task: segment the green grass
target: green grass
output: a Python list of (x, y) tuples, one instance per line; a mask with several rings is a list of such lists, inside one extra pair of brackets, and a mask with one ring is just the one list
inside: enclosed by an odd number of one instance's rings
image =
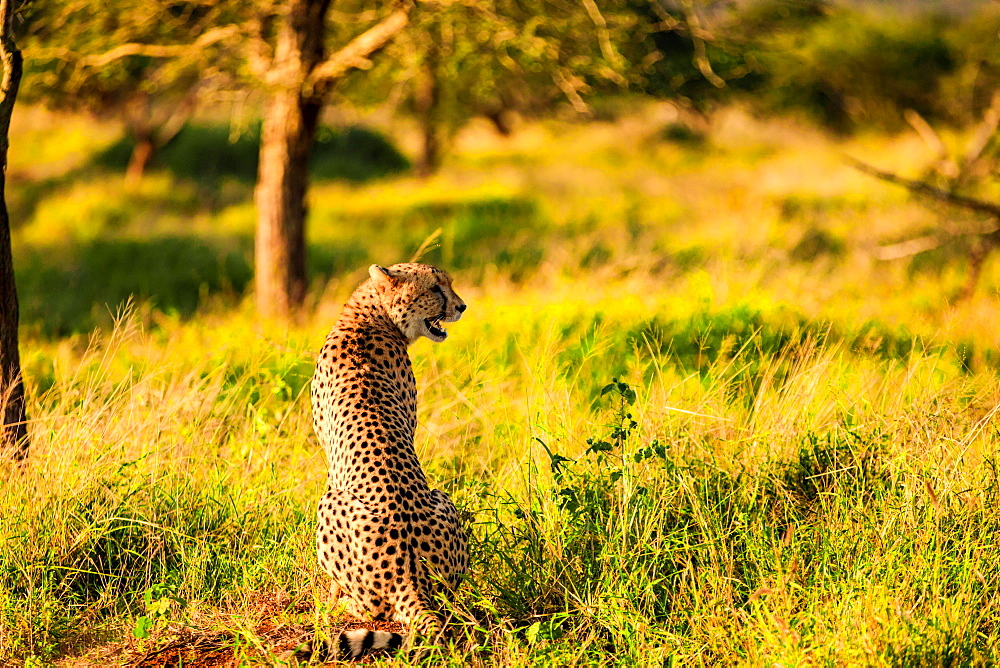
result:
[[(942, 255), (932, 265), (872, 261), (870, 248), (935, 224), (934, 214), (841, 165), (841, 151), (911, 165), (921, 145), (906, 137), (834, 141), (803, 128), (725, 113), (701, 141), (678, 141), (661, 108), (645, 107), (613, 123), (531, 125), (507, 143), (475, 131), (463, 135), (444, 173), (426, 182), (400, 175), (357, 183), (321, 176), (311, 193), (310, 245), (313, 287), (308, 313), (294, 325), (259, 321), (250, 307), (252, 210), (249, 184), (161, 166), (136, 189), (124, 188), (112, 165), (92, 159), (115, 142), (104, 133), (78, 155), (39, 150), (55, 167), (34, 173), (12, 146), (12, 202), (26, 203), (14, 235), (24, 321), (22, 351), (31, 418), (32, 458), (24, 469), (4, 468), (0, 496), (0, 664), (102, 663), (213, 652), (247, 662), (262, 661), (310, 627), (324, 632), (340, 621), (313, 553), (314, 509), (324, 484), (323, 457), (312, 432), (306, 387), (324, 334), (369, 262), (405, 261), (429, 236), (435, 245), (424, 258), (450, 269), (470, 310), (444, 343), (412, 346), (419, 393), (417, 448), (434, 484), (448, 490), (469, 519), (474, 559), (470, 577), (451, 604), (456, 645), (438, 656), (451, 665), (707, 664), (970, 665), (1000, 660), (1000, 551), (997, 295), (1000, 267), (992, 260), (971, 300), (954, 301), (965, 275), (962, 254)], [(48, 146), (36, 135), (29, 126), (21, 132), (28, 146)]]

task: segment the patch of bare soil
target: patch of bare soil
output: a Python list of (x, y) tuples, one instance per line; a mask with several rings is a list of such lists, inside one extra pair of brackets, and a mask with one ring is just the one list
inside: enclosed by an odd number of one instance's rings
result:
[[(132, 668), (223, 668), (258, 663), (262, 665), (297, 665), (294, 652), (314, 636), (313, 625), (279, 620), (308, 614), (313, 606), (307, 602), (295, 602), (284, 592), (262, 592), (256, 600), (250, 601), (249, 617), (259, 620), (250, 633), (235, 633), (224, 630), (207, 630), (175, 623), (155, 633), (154, 637), (144, 642), (131, 639), (103, 644), (75, 657), (67, 657), (56, 664), (64, 668), (81, 668), (97, 666), (128, 666)], [(334, 638), (339, 631), (363, 628), (403, 633), (404, 626), (396, 622), (349, 620), (327, 631)], [(380, 652), (353, 663), (371, 663)]]

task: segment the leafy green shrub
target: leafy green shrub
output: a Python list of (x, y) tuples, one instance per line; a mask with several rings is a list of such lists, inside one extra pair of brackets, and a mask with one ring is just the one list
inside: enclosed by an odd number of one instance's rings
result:
[[(182, 178), (213, 181), (225, 176), (253, 183), (256, 177), (257, 157), (260, 133), (259, 125), (235, 137), (231, 135), (228, 126), (188, 124), (168, 144), (155, 153), (151, 165), (151, 169), (165, 169)], [(124, 136), (93, 157), (93, 166), (118, 172), (126, 169), (134, 148), (133, 139)]]
[(596, 614), (597, 633), (607, 634), (611, 640), (629, 631), (628, 614), (664, 621), (671, 611), (669, 582), (681, 568), (676, 556), (689, 545), (688, 538), (697, 532), (684, 509), (666, 509), (661, 500), (675, 468), (668, 448), (655, 441), (643, 446), (638, 439), (638, 425), (631, 412), (638, 396), (631, 386), (616, 378), (599, 393), (612, 399), (610, 421), (603, 434), (588, 439), (586, 451), (575, 460), (553, 451), (542, 439), (535, 439), (545, 452), (552, 489), (538, 477), (526, 502), (507, 495), (494, 498), (491, 513), (511, 513), (516, 520), (496, 520), (481, 539), (492, 545), (482, 559), (504, 563), (485, 567), (482, 571), (490, 585), (501, 592), (514, 617), (544, 616), (542, 628), (551, 637), (561, 636), (559, 620), (577, 612), (578, 605), (601, 601), (608, 607)]
[(939, 94), (940, 81), (958, 67), (961, 54), (947, 39), (945, 32), (950, 23), (948, 17), (933, 15), (898, 15), (866, 13), (844, 9), (832, 13), (825, 19), (814, 22), (802, 32), (764, 37), (756, 45), (756, 56), (767, 81), (763, 94), (768, 103), (780, 109), (803, 109), (826, 126), (839, 131), (849, 131), (862, 127), (895, 130), (903, 125), (902, 110), (913, 109), (928, 119), (940, 119), (947, 114)]

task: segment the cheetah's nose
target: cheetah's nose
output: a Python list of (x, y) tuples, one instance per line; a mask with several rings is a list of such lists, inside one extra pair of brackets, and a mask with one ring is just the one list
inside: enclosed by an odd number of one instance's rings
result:
[(463, 313), (466, 309), (468, 305), (463, 304), (462, 305), (458, 305), (457, 304), (456, 309), (459, 313)]

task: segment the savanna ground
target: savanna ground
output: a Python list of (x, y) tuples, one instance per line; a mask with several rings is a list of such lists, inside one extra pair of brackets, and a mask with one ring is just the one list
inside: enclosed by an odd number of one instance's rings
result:
[(252, 244), (253, 143), (209, 124), (186, 132), (139, 185), (125, 185), (120, 174), (127, 153), (116, 127), (22, 109), (12, 136), (10, 200), (24, 331), (22, 353), (30, 400), (32, 455), (24, 470), (5, 469), (0, 495), (0, 664), (226, 665), (267, 661), (312, 627), (324, 632), (341, 622), (313, 557), (314, 506), (324, 486), (324, 461), (311, 429), (307, 389), (316, 350), (368, 263), (404, 261), (425, 245), (423, 260), (450, 269), (470, 310), (442, 345), (419, 342), (411, 348), (419, 389), (417, 448), (434, 484), (447, 490), (470, 519), (473, 561), (470, 578), (453, 603), (456, 645), (433, 655), (455, 665), (698, 664), (962, 665), (1000, 660), (1000, 498), (999, 261), (990, 261), (972, 298), (958, 301), (967, 274), (960, 242), (909, 260), (875, 261), (873, 248), (920, 233), (961, 212), (933, 210), (845, 165), (846, 154), (913, 175), (929, 158), (921, 141), (908, 135), (837, 140), (789, 121), (755, 120), (736, 109), (720, 113), (705, 136), (677, 124), (669, 106), (625, 102), (602, 122), (531, 124), (506, 141), (477, 126), (463, 134), (441, 175), (416, 181), (393, 146), (363, 130), (325, 134), (315, 166), (309, 231), (313, 288), (306, 316), (294, 324), (259, 322), (247, 297)]

